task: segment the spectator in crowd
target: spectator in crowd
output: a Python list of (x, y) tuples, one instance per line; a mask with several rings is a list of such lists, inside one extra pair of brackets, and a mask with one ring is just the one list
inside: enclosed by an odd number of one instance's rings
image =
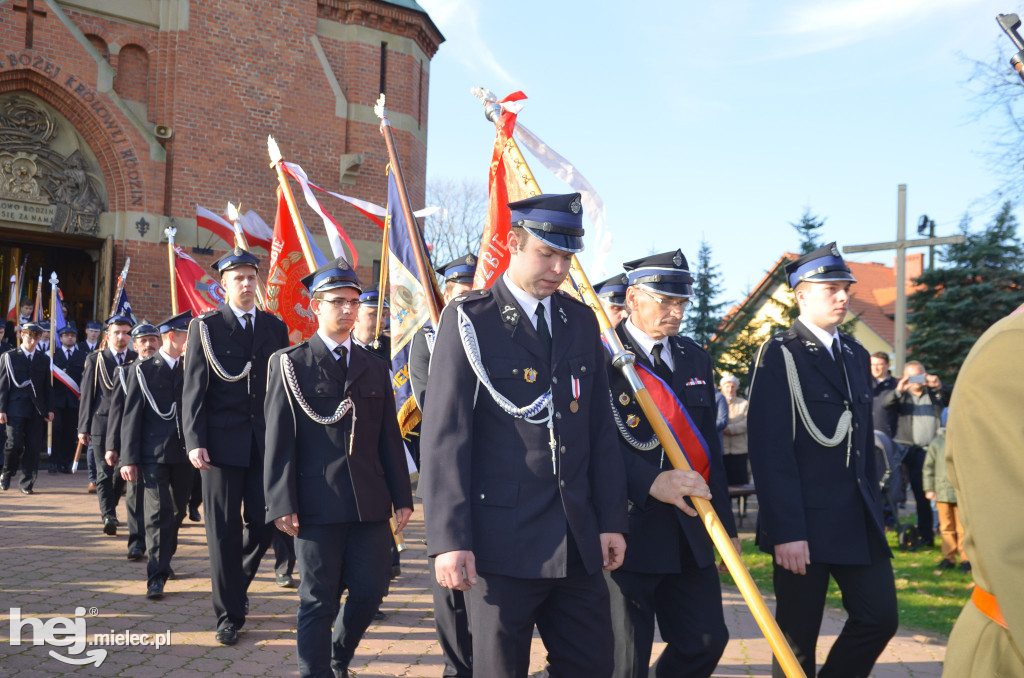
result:
[(887, 353), (879, 351), (874, 353), (870, 357), (870, 367), (873, 380), (873, 418), (875, 430), (880, 431), (891, 439), (895, 433), (898, 415), (895, 410), (887, 410), (883, 405), (885, 395), (896, 389), (897, 381), (890, 371), (890, 360)]
[(947, 403), (940, 382), (936, 376), (931, 382), (934, 386), (926, 384), (926, 368), (918, 361), (910, 361), (905, 366), (903, 376), (897, 384), (895, 389), (884, 396), (883, 405), (886, 410), (896, 412), (899, 417), (894, 437), (895, 442), (907, 446), (908, 450), (904, 458), (908, 478), (915, 498), (918, 520), (918, 533), (924, 545), (934, 544), (933, 515), (929, 501), (925, 496), (922, 484), (922, 471), (927, 447), (936, 436), (941, 422), (941, 412)]
[(963, 550), (964, 531), (958, 511), (956, 493), (946, 473), (945, 428), (949, 407), (942, 410), (941, 421), (942, 427), (935, 438), (928, 446), (922, 472), (922, 485), (927, 499), (936, 502), (936, 510), (938, 514), (942, 557), (938, 564), (939, 569), (954, 569), (957, 565), (957, 556), (959, 556), (961, 572), (971, 572), (971, 565)]
[(728, 485), (745, 485), (749, 483), (749, 474), (747, 440), (747, 415), (748, 401), (738, 395), (740, 380), (732, 374), (724, 374), (720, 382), (720, 390), (728, 405), (728, 422), (723, 431), (723, 446), (724, 462)]

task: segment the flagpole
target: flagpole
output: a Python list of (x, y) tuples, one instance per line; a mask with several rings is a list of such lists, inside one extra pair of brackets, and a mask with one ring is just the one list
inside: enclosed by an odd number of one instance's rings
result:
[(268, 150), (271, 160), (271, 166), (276, 169), (280, 186), (290, 213), (309, 271), (313, 272), (317, 268), (314, 256), (306, 235), (305, 229), (282, 165), (283, 159), (278, 144), (272, 135), (268, 135)]
[(424, 295), (428, 308), (432, 324), (436, 327), (439, 316), (439, 311), (433, 291), (435, 289), (430, 280), (419, 233), (418, 229), (408, 196), (400, 162), (394, 140), (391, 126), (385, 107), (385, 96), (382, 92), (374, 107), (375, 112), (381, 120), (381, 133), (385, 140), (389, 156), (391, 171), (396, 173), (395, 181), (411, 242), (415, 249), (414, 253), (420, 281), (424, 286)]
[[(107, 318), (111, 318), (116, 310), (117, 301), (125, 284), (130, 265), (130, 257), (128, 257), (121, 273), (118, 278), (109, 313), (107, 314)], [(104, 330), (102, 339), (99, 346), (99, 350), (106, 348), (107, 342), (107, 332)], [(105, 317), (104, 322), (107, 321)]]
[(387, 226), (384, 230), (382, 241), (381, 268), (379, 277), (378, 292), (378, 308), (375, 331), (375, 342), (380, 335), (384, 302), (384, 291), (388, 280), (389, 270), (389, 222), (386, 222)]
[[(740, 559), (721, 520), (708, 499), (690, 496), (691, 500), (759, 626), (766, 637), (787, 676), (794, 678), (806, 676), (745, 566)], [(667, 422), (640, 379), (634, 366), (635, 356), (624, 348), (598, 299), (577, 257), (573, 255), (570, 267), (570, 274), (584, 302), (596, 313), (602, 335), (612, 355), (612, 364), (621, 371), (675, 469), (692, 470)], [(515, 140), (510, 136), (503, 152), (507, 153), (516, 172), (527, 189), (540, 194), (540, 189)], [(496, 123), (501, 110), (495, 102), (484, 101), (485, 114), (489, 120)]]
[(42, 315), (43, 313), (42, 302), (43, 270), (40, 266), (37, 285), (35, 306), (33, 315), (37, 317), (32, 318), (37, 322), (41, 322), (43, 320)]
[(178, 312), (177, 285), (176, 276), (175, 259), (176, 255), (174, 249), (177, 229), (173, 227), (166, 227), (164, 232), (168, 239), (168, 243), (167, 247), (171, 295), (171, 314), (175, 316)]
[[(63, 328), (55, 327), (57, 296), (57, 285), (59, 281), (56, 272), (52, 271), (49, 280), (51, 288), (50, 319), (51, 330), (48, 348), (50, 387), (53, 388), (54, 375), (53, 368), (54, 344), (55, 337), (59, 337), (58, 331)], [(52, 446), (53, 438), (53, 420), (47, 421), (47, 450), (50, 457), (50, 468), (53, 469), (53, 450)]]
[[(249, 252), (249, 246), (240, 222), (240, 203), (238, 209), (229, 201), (227, 205), (228, 218), (232, 221), (235, 235), (235, 245)], [(260, 310), (266, 310), (264, 285), (257, 269), (257, 279), (256, 292), (257, 302)]]

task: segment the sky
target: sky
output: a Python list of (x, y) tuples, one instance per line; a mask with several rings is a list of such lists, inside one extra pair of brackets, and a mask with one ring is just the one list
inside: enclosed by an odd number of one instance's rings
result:
[[(826, 219), (822, 242), (836, 240), (840, 246), (890, 241), (896, 238), (898, 184), (907, 184), (907, 234), (912, 238), (923, 213), (936, 222), (936, 236), (955, 234), (965, 214), (976, 229), (988, 224), (998, 206), (990, 196), (1002, 180), (984, 158), (1002, 131), (996, 119), (978, 119), (977, 85), (969, 83), (973, 60), (1007, 62), (1015, 50), (996, 22), (996, 14), (1022, 10), (1006, 0), (799, 0), (707, 2), (653, 0), (640, 4), (607, 1), (494, 3), (486, 0), (418, 0), (446, 38), (431, 63), (427, 180), (478, 181), (483, 192), (495, 132), (469, 89), (482, 85), (501, 97), (520, 89), (528, 96), (518, 120), (575, 165), (603, 198), (613, 242), (610, 265), (679, 247), (695, 269), (701, 239), (707, 240), (724, 289), (720, 301), (739, 302), (784, 251), (797, 251), (800, 239), (790, 225), (806, 211)], [(531, 161), (542, 191), (563, 194), (571, 189)], [(847, 254), (849, 260), (893, 263), (894, 252)], [(599, 280), (591, 266), (591, 251), (580, 256), (593, 281)]]

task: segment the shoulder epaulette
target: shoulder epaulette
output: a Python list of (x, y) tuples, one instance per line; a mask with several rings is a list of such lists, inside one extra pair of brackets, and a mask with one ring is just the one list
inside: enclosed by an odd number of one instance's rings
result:
[(569, 300), (585, 307), (589, 308), (589, 306), (574, 295), (565, 291), (566, 290), (559, 289), (555, 291), (562, 299)]
[(295, 344), (277, 350), (274, 354), (286, 354), (294, 351), (308, 343), (305, 341)]
[(462, 294), (452, 299), (453, 303), (460, 304), (481, 299), (488, 298), (491, 294), (489, 289), (475, 289)]
[(847, 342), (858, 346), (862, 346), (861, 342), (851, 335), (844, 333), (840, 333), (840, 337), (843, 342)]

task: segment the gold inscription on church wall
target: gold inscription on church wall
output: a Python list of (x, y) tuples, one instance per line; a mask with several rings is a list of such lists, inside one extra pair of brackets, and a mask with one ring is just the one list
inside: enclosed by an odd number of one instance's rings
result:
[(53, 223), (56, 215), (56, 206), (25, 203), (17, 201), (0, 199), (0, 221), (10, 221), (48, 226)]

